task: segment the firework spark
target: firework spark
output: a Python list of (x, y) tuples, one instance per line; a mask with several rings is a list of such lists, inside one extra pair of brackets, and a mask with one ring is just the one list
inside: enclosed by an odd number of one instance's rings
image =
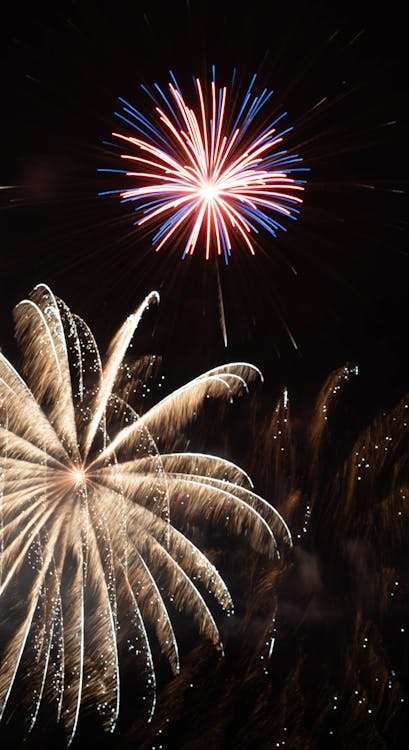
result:
[(233, 96), (235, 75), (230, 88), (216, 88), (214, 68), (209, 92), (197, 77), (194, 81), (197, 101), (195, 108), (189, 107), (173, 74), (167, 96), (156, 83), (154, 94), (142, 84), (144, 91), (155, 105), (155, 118), (151, 120), (124, 99), (120, 99), (122, 111), (115, 114), (138, 135), (112, 134), (118, 139), (134, 149), (134, 153), (122, 153), (121, 158), (136, 166), (125, 170), (99, 170), (119, 173), (131, 178), (137, 186), (104, 192), (100, 195), (119, 193), (123, 202), (135, 202), (135, 210), (142, 216), (135, 222), (138, 226), (151, 225), (157, 228), (152, 241), (157, 252), (172, 240), (184, 243), (183, 257), (194, 252), (198, 245), (204, 246), (207, 260), (211, 254), (223, 255), (227, 263), (231, 253), (233, 236), (236, 244), (245, 245), (251, 254), (255, 253), (254, 235), (262, 228), (275, 237), (278, 230), (285, 230), (280, 217), (295, 219), (299, 212), (297, 208), (302, 202), (303, 181), (292, 175), (304, 170), (299, 165), (300, 157), (283, 149), (283, 140), (291, 128), (281, 130), (276, 127), (284, 115), (267, 124), (262, 111), (273, 93), (265, 88), (258, 96), (253, 93), (255, 75), (238, 107)]
[(232, 398), (260, 373), (246, 362), (225, 365), (202, 374), (140, 415), (133, 410), (122, 384), (141, 374), (145, 363), (123, 364), (141, 315), (159, 297), (154, 291), (126, 321), (112, 341), (104, 367), (90, 329), (42, 284), (15, 309), (16, 335), (24, 356), (24, 381), (9, 362), (0, 354), (0, 543), (0, 597), (3, 638), (0, 678), (0, 709), (2, 717), (17, 682), (23, 686), (29, 729), (34, 728), (43, 701), (55, 708), (55, 717), (63, 722), (70, 742), (75, 733), (82, 704), (95, 706), (105, 729), (113, 732), (118, 715), (120, 698), (120, 649), (132, 654), (146, 679), (146, 699), (152, 714), (155, 703), (155, 672), (147, 625), (153, 629), (161, 649), (175, 673), (179, 670), (178, 647), (170, 615), (175, 610), (191, 616), (201, 634), (221, 647), (218, 628), (203, 594), (211, 593), (227, 613), (232, 609), (231, 596), (218, 570), (188, 537), (186, 529), (215, 524), (223, 525), (229, 533), (245, 532), (253, 547), (276, 560), (281, 543), (291, 543), (288, 528), (279, 514), (253, 491), (248, 475), (233, 463), (210, 455), (159, 451), (158, 445), (175, 445), (170, 442), (194, 418), (205, 396)]

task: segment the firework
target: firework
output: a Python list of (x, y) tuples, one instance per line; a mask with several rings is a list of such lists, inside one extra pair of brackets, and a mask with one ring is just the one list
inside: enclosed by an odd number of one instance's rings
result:
[(54, 706), (56, 718), (63, 720), (69, 741), (74, 737), (82, 703), (95, 706), (105, 729), (113, 732), (118, 715), (120, 696), (119, 667), (121, 648), (132, 654), (146, 678), (146, 698), (152, 714), (155, 703), (155, 670), (146, 625), (153, 627), (161, 650), (176, 674), (179, 669), (178, 647), (168, 609), (190, 615), (202, 635), (221, 648), (219, 630), (203, 594), (209, 591), (227, 613), (233, 608), (230, 594), (219, 572), (183, 531), (208, 524), (224, 525), (229, 534), (244, 531), (254, 548), (277, 559), (281, 542), (290, 542), (289, 530), (280, 515), (252, 491), (249, 477), (233, 463), (205, 454), (160, 452), (157, 444), (166, 445), (194, 418), (205, 396), (233, 398), (260, 374), (256, 368), (243, 362), (222, 366), (206, 372), (138, 416), (129, 402), (129, 385), (146, 370), (146, 362), (123, 363), (142, 313), (159, 298), (154, 291), (126, 321), (111, 343), (104, 367), (90, 329), (42, 284), (15, 309), (16, 336), (23, 352), (25, 381), (0, 354), (1, 537), (0, 602), (3, 615), (3, 633), (7, 634), (1, 655), (0, 704), (2, 716), (16, 682), (23, 682), (29, 729), (34, 727), (42, 701)]
[(194, 79), (196, 103), (192, 108), (188, 105), (172, 72), (168, 95), (156, 83), (153, 93), (143, 84), (142, 88), (156, 108), (151, 120), (122, 98), (122, 111), (115, 114), (137, 134), (131, 135), (116, 132), (112, 135), (131, 150), (120, 155), (130, 165), (127, 170), (99, 170), (119, 173), (131, 178), (133, 186), (119, 190), (105, 191), (102, 195), (118, 193), (123, 202), (133, 202), (139, 216), (135, 225), (156, 227), (152, 242), (157, 251), (172, 241), (183, 245), (183, 257), (194, 252), (199, 245), (204, 247), (207, 260), (211, 254), (223, 255), (228, 262), (233, 243), (245, 246), (251, 254), (255, 253), (255, 236), (261, 228), (275, 237), (278, 230), (285, 229), (281, 219), (296, 218), (302, 201), (303, 181), (292, 176), (302, 170), (300, 157), (283, 149), (283, 141), (291, 128), (280, 130), (281, 115), (269, 123), (264, 116), (264, 108), (273, 93), (265, 88), (258, 96), (253, 91), (256, 75), (252, 80), (242, 100), (238, 104), (234, 92), (234, 74), (231, 87), (216, 88), (214, 68), (209, 88), (198, 79)]

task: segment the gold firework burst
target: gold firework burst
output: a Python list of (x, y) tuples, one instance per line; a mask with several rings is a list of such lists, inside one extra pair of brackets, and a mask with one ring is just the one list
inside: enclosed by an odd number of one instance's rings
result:
[(220, 634), (204, 593), (209, 591), (227, 612), (233, 608), (230, 594), (218, 570), (187, 535), (201, 523), (223, 525), (232, 533), (245, 533), (253, 547), (273, 558), (279, 557), (279, 545), (290, 542), (290, 533), (283, 519), (267, 502), (255, 494), (247, 474), (231, 462), (206, 454), (160, 452), (156, 443), (166, 444), (166, 435), (180, 431), (195, 416), (205, 396), (232, 398), (261, 373), (246, 362), (224, 365), (203, 374), (138, 415), (124, 395), (122, 380), (132, 372), (123, 363), (142, 313), (159, 298), (154, 291), (124, 323), (110, 345), (104, 367), (93, 336), (86, 324), (43, 284), (14, 309), (16, 336), (23, 353), (23, 380), (9, 362), (0, 354), (0, 484), (1, 512), (0, 601), (4, 631), (0, 676), (0, 711), (2, 716), (17, 681), (23, 680), (29, 730), (34, 726), (43, 701), (55, 706), (57, 719), (63, 722), (70, 743), (75, 733), (82, 704), (94, 705), (105, 729), (113, 731), (118, 716), (120, 699), (119, 659), (121, 647), (132, 653), (145, 674), (151, 714), (155, 704), (155, 672), (147, 625), (154, 630), (161, 649), (175, 673), (179, 670), (178, 646), (168, 609), (180, 611), (191, 617), (201, 634), (220, 647)]

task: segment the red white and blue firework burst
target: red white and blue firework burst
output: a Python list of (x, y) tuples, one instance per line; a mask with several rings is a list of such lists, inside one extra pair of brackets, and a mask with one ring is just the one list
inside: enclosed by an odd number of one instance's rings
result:
[(173, 73), (167, 96), (156, 83), (153, 92), (144, 85), (140, 86), (155, 105), (155, 118), (150, 119), (121, 97), (122, 111), (114, 114), (135, 131), (136, 136), (113, 132), (114, 137), (133, 149), (121, 154), (121, 158), (132, 165), (128, 170), (104, 169), (99, 171), (122, 173), (135, 183), (129, 188), (105, 191), (101, 195), (119, 193), (122, 202), (133, 202), (139, 216), (134, 224), (154, 226), (153, 245), (157, 251), (172, 241), (183, 244), (183, 257), (194, 252), (198, 246), (203, 246), (207, 260), (213, 252), (223, 256), (227, 263), (234, 243), (246, 246), (251, 254), (255, 253), (255, 235), (261, 227), (275, 237), (278, 230), (285, 230), (280, 217), (297, 218), (305, 182), (294, 175), (307, 170), (299, 165), (302, 160), (298, 155), (283, 149), (284, 138), (292, 128), (281, 130), (276, 127), (286, 113), (266, 125), (266, 118), (260, 114), (274, 92), (264, 89), (258, 96), (253, 93), (255, 74), (244, 96), (237, 107), (232, 96), (235, 78), (234, 72), (231, 87), (216, 88), (214, 68), (208, 91), (198, 78), (194, 78), (197, 108), (188, 107)]

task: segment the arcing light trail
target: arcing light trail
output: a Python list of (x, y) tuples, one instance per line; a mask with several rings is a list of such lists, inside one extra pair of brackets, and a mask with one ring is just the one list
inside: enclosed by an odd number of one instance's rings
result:
[(182, 256), (192, 255), (199, 246), (204, 249), (206, 260), (213, 254), (223, 256), (227, 264), (233, 246), (245, 246), (251, 254), (255, 253), (255, 236), (262, 228), (275, 238), (278, 230), (285, 230), (282, 219), (297, 219), (304, 183), (294, 175), (307, 169), (299, 166), (301, 158), (283, 148), (284, 138), (292, 128), (281, 130), (276, 127), (285, 114), (266, 125), (264, 110), (273, 93), (265, 88), (258, 96), (253, 93), (255, 74), (241, 102), (237, 107), (233, 98), (235, 73), (230, 87), (216, 88), (214, 68), (210, 89), (195, 77), (196, 107), (189, 107), (172, 72), (168, 95), (156, 83), (153, 94), (145, 85), (141, 87), (155, 105), (155, 117), (150, 119), (124, 99), (120, 99), (122, 110), (115, 115), (137, 132), (137, 136), (114, 132), (113, 136), (133, 151), (121, 153), (121, 158), (136, 167), (124, 170), (103, 168), (101, 172), (115, 172), (127, 176), (136, 186), (104, 192), (100, 195), (118, 193), (123, 202), (135, 202), (135, 210), (140, 216), (135, 223), (139, 227), (155, 227), (152, 243), (156, 251), (173, 244), (183, 247)]
[(146, 682), (146, 703), (152, 715), (155, 704), (155, 671), (148, 626), (153, 629), (160, 648), (175, 674), (179, 669), (178, 647), (171, 612), (189, 615), (201, 634), (220, 647), (220, 632), (204, 595), (210, 592), (225, 611), (231, 611), (232, 599), (221, 574), (189, 537), (201, 526), (224, 526), (229, 534), (245, 533), (251, 546), (276, 561), (281, 548), (292, 541), (284, 520), (268, 503), (254, 493), (247, 474), (229, 461), (210, 455), (174, 452), (175, 435), (181, 435), (208, 396), (231, 399), (261, 374), (249, 363), (227, 364), (206, 372), (139, 415), (130, 401), (133, 385), (146, 377), (146, 359), (130, 361), (129, 349), (137, 326), (146, 308), (159, 300), (154, 291), (125, 322), (111, 343), (104, 367), (92, 334), (87, 325), (43, 284), (14, 309), (16, 335), (23, 352), (24, 380), (0, 353), (0, 653), (0, 719), (10, 704), (24, 707), (28, 730), (33, 729), (44, 701), (49, 715), (63, 722), (69, 742), (75, 734), (82, 705), (95, 708), (106, 731), (114, 730), (120, 706), (120, 653), (125, 651), (135, 662)]

